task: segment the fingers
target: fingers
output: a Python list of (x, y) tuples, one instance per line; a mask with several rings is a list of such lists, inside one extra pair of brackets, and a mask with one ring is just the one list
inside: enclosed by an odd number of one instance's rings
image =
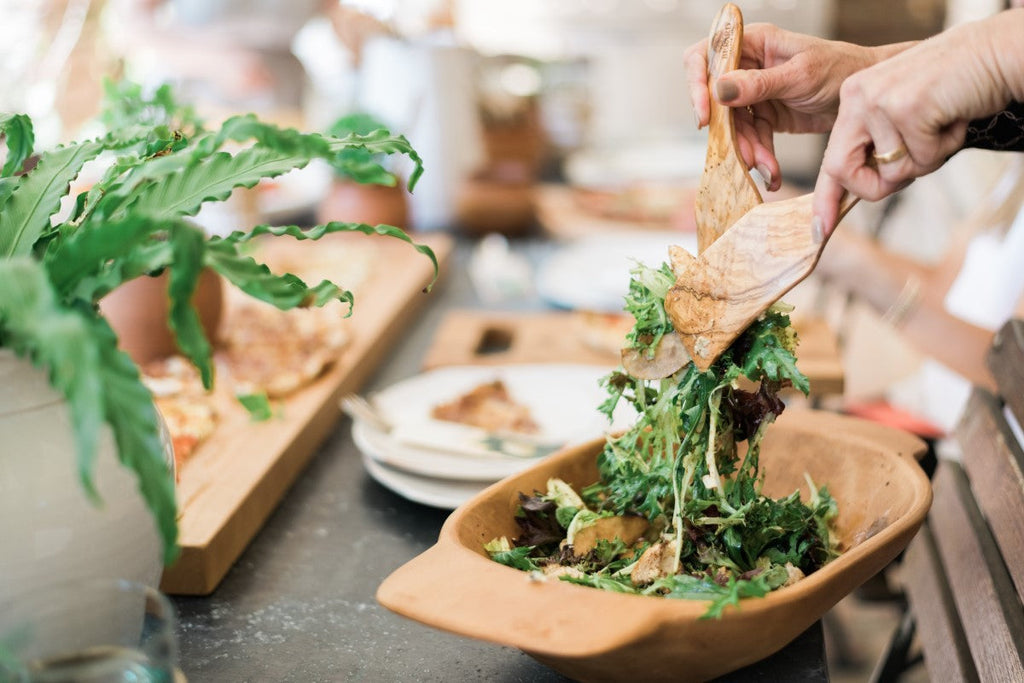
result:
[(825, 153), (819, 178), (822, 196), (815, 201), (815, 209), (820, 210), (826, 233), (834, 226), (831, 204), (835, 203), (837, 188), (844, 188), (855, 196), (871, 201), (876, 201), (897, 192), (916, 178), (936, 170), (960, 146), (965, 125), (962, 121), (936, 129), (924, 115), (918, 98), (900, 91), (870, 72), (863, 72), (870, 77), (852, 76), (842, 86), (840, 108)]
[(823, 170), (817, 178), (812, 205), (813, 216), (810, 228), (815, 242), (820, 242), (832, 233), (838, 222), (839, 206), (846, 193), (845, 188)]
[(757, 115), (755, 109), (747, 107), (734, 109), (734, 120), (737, 138), (737, 143), (741, 157), (748, 168), (755, 169), (762, 178), (766, 189), (771, 192), (781, 188), (781, 170), (774, 152), (773, 128), (770, 121)]
[(781, 169), (774, 151), (774, 132), (770, 121), (756, 114), (756, 107), (753, 119), (754, 126), (757, 132), (757, 140), (761, 143), (754, 146), (754, 166), (763, 178), (767, 191), (777, 191), (781, 186)]
[(737, 69), (722, 75), (714, 84), (714, 91), (717, 101), (734, 107), (752, 105), (769, 100), (778, 99), (785, 100), (793, 83), (784, 78), (786, 70), (782, 67), (755, 69)]
[(703, 40), (687, 49), (684, 58), (685, 77), (698, 129), (708, 125), (710, 118), (710, 94), (708, 90), (707, 75), (708, 64), (707, 59), (707, 40)]
[(874, 187), (871, 194), (884, 196), (891, 193), (906, 179), (913, 176), (915, 169), (915, 161), (900, 132), (889, 118), (876, 111), (866, 119), (866, 131), (872, 142), (864, 152), (872, 157), (867, 169), (875, 172), (863, 174)]

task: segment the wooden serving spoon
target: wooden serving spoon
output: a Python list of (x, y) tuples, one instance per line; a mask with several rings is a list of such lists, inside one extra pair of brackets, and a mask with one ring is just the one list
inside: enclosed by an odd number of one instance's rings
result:
[[(665, 308), (686, 349), (699, 369), (705, 371), (754, 320), (813, 270), (828, 239), (811, 233), (813, 193), (795, 198), (762, 204), (751, 210), (732, 226), (710, 247), (698, 257), (690, 257), (688, 264), (666, 297)], [(839, 219), (845, 216), (860, 199), (847, 194), (840, 205)]]
[[(739, 152), (736, 137), (733, 109), (711, 98), (706, 159), (695, 202), (695, 213), (699, 253), (708, 248), (734, 223), (754, 207), (764, 202)], [(712, 24), (708, 40), (707, 58), (708, 64), (707, 81), (709, 93), (718, 77), (739, 67), (743, 34), (742, 13), (736, 5), (727, 2), (719, 12)], [(622, 348), (621, 358), (624, 369), (632, 376), (642, 379), (658, 379), (672, 375), (691, 360), (678, 335), (666, 334), (652, 353), (632, 348)], [(673, 271), (678, 279), (693, 257), (682, 248), (673, 247), (670, 252)]]

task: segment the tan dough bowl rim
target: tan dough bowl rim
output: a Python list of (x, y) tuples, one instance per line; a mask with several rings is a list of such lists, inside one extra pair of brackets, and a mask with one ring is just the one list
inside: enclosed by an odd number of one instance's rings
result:
[[(739, 609), (729, 608), (721, 620), (698, 620), (707, 609), (704, 601), (677, 600), (613, 593), (556, 580), (530, 581), (526, 573), (491, 561), (482, 550), (488, 532), (482, 534), (478, 550), (461, 542), (459, 531), (483, 506), (506, 504), (512, 509), (518, 492), (537, 488), (521, 482), (552, 476), (581, 458), (597, 456), (604, 438), (562, 450), (527, 470), (492, 485), (455, 510), (442, 527), (437, 544), (398, 569), (381, 584), (376, 597), (388, 610), (453, 633), (522, 649), (566, 673), (589, 658), (606, 656), (645, 639), (656, 638), (667, 626), (703, 631), (706, 638), (722, 638), (737, 629), (752, 629), (770, 622), (777, 626), (760, 647), (754, 644), (724, 669), (714, 669), (708, 676), (733, 670), (777, 651), (817, 620), (840, 599), (883, 568), (903, 550), (923, 522), (931, 503), (931, 484), (915, 460), (924, 451), (924, 443), (913, 435), (863, 420), (814, 410), (791, 410), (768, 431), (814, 433), (874, 451), (894, 468), (893, 478), (902, 481), (910, 501), (904, 513), (818, 571), (795, 584), (760, 598), (742, 600)], [(611, 616), (616, 626), (596, 635), (594, 622)], [(693, 671), (703, 678), (699, 665)], [(491, 600), (492, 609), (480, 600)]]

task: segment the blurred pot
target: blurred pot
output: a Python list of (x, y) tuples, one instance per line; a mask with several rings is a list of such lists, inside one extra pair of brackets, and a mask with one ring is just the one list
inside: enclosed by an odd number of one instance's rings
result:
[(408, 193), (402, 184), (391, 187), (372, 184), (362, 184), (342, 179), (335, 179), (331, 187), (318, 208), (316, 219), (319, 224), (334, 221), (365, 223), (371, 225), (387, 224), (408, 230), (409, 216)]
[(494, 166), (476, 175), (465, 182), (458, 204), (457, 215), (460, 229), (467, 234), (476, 235), (495, 232), (509, 236), (523, 235), (534, 228), (536, 221), (536, 213), (534, 199), (534, 186), (529, 173), (522, 165), (515, 163), (506, 163)]
[[(168, 324), (169, 302), (167, 291), (169, 275), (166, 271), (157, 276), (142, 276), (121, 285), (101, 300), (100, 305), (101, 312), (118, 336), (120, 348), (128, 353), (138, 365), (175, 354), (178, 350), (174, 335)], [(191, 302), (198, 312), (202, 327), (211, 343), (215, 343), (223, 313), (223, 285), (220, 276), (212, 269), (203, 269)]]

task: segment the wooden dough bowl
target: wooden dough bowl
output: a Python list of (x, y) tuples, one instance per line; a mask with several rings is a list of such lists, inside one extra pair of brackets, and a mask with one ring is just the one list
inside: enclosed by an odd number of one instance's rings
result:
[(579, 487), (596, 481), (596, 459), (604, 439), (563, 450), (526, 471), (492, 485), (455, 511), (443, 526), (437, 544), (395, 571), (379, 588), (376, 599), (386, 607), (406, 617), (454, 633), (517, 648), (567, 676), (584, 681), (629, 680), (641, 671), (644, 681), (706, 680), (751, 664), (781, 649), (826, 613), (837, 602), (891, 562), (909, 542), (925, 518), (931, 502), (931, 485), (916, 461), (925, 444), (910, 434), (862, 420), (825, 412), (792, 410), (783, 415), (765, 436), (762, 454), (766, 493), (779, 498), (799, 488), (806, 498), (805, 471), (817, 485), (827, 484), (838, 505), (837, 532), (845, 550), (835, 561), (795, 584), (760, 598), (742, 599), (739, 608), (728, 608), (721, 619), (700, 619), (708, 604), (702, 601), (674, 600), (613, 593), (556, 580), (530, 581), (527, 573), (492, 562), (483, 549), (484, 543), (498, 536), (515, 537), (519, 532), (513, 518), (519, 493), (545, 489), (549, 477), (559, 477)]

